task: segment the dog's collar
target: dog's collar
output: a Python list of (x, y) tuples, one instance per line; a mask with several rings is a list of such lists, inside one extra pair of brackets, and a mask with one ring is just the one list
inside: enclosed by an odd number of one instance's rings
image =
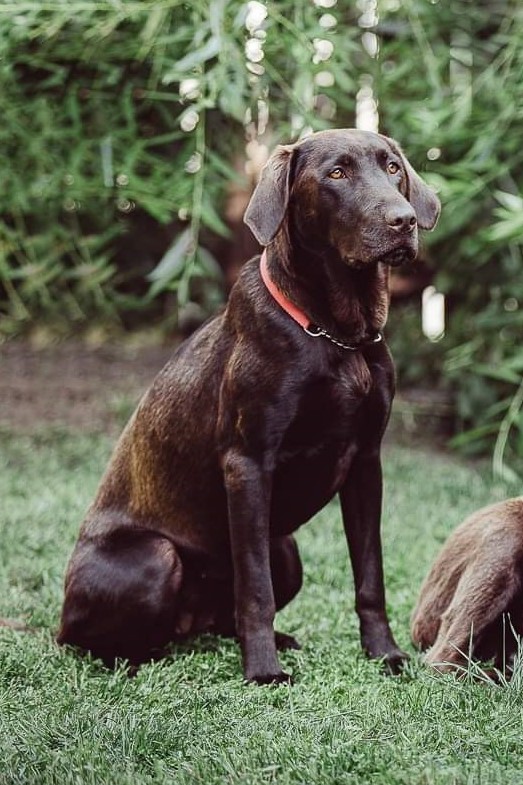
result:
[(265, 249), (261, 255), (260, 266), (260, 271), (262, 279), (266, 287), (274, 299), (287, 314), (302, 327), (307, 334), (312, 337), (324, 337), (340, 348), (351, 351), (358, 351), (364, 346), (381, 342), (383, 338), (382, 334), (378, 331), (371, 335), (349, 344), (331, 335), (324, 329), (312, 323), (308, 316), (293, 303), (279, 290), (270, 277), (267, 262), (267, 254)]

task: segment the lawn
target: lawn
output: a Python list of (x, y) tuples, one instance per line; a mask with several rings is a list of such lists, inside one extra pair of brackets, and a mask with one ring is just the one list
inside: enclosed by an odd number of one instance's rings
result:
[(417, 785), (523, 783), (523, 703), (520, 678), (505, 686), (435, 675), (424, 667), (409, 645), (409, 617), (421, 581), (445, 535), (473, 508), (521, 491), (490, 479), (488, 468), (464, 463), (443, 454), (388, 445), (385, 452), (385, 508), (383, 534), (390, 617), (398, 642), (414, 655), (402, 677), (387, 677), (360, 653), (348, 562), (337, 505), (333, 503), (298, 534), (306, 576), (301, 594), (278, 616), (278, 629), (297, 635), (303, 649), (282, 654), (283, 667), (294, 674), (295, 685), (261, 688), (242, 684), (238, 647), (231, 641), (206, 637), (161, 662), (142, 667), (135, 678), (128, 678), (123, 669), (111, 672), (52, 643), (59, 613), (64, 567), (84, 511), (93, 494), (110, 449), (108, 437), (56, 431), (23, 437), (4, 430), (0, 435), (1, 548), (0, 581), (2, 615), (24, 619), (37, 629), (33, 635), (0, 628), (0, 783), (123, 785), (243, 783)]

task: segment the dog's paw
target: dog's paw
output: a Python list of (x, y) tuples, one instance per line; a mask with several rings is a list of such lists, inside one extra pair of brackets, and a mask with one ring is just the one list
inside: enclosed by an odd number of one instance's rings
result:
[(409, 655), (398, 648), (387, 653), (382, 659), (383, 664), (385, 671), (388, 675), (397, 675), (402, 672), (404, 666), (410, 659)]
[(280, 670), (278, 673), (270, 674), (265, 674), (245, 675), (245, 681), (249, 684), (254, 684), (259, 686), (270, 685), (291, 685), (293, 682), (292, 676)]
[(277, 649), (281, 651), (291, 649), (300, 650), (301, 646), (297, 640), (293, 636), (283, 633), (275, 631), (275, 644)]

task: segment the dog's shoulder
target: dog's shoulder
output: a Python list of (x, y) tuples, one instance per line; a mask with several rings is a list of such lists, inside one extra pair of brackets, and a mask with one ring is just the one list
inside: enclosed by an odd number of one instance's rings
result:
[(226, 309), (224, 323), (225, 329), (231, 330), (245, 328), (252, 323), (254, 314), (267, 309), (267, 294), (261, 278), (260, 269), (260, 256), (258, 255), (248, 260), (242, 267), (238, 276), (230, 292)]

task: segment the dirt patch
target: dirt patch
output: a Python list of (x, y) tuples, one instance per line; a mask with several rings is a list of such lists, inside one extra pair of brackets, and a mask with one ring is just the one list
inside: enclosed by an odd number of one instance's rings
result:
[(45, 349), (34, 349), (28, 342), (16, 341), (0, 345), (0, 425), (27, 431), (46, 425), (109, 431), (121, 428), (135, 404), (173, 352), (175, 346), (159, 346), (135, 348), (123, 345), (112, 344), (97, 348), (89, 348), (79, 342), (69, 342)]
[[(137, 402), (174, 351), (177, 344), (134, 347), (125, 342), (106, 344), (99, 348), (90, 348), (79, 341), (67, 341), (51, 348), (36, 349), (23, 340), (0, 345), (0, 426), (27, 432), (46, 426), (64, 427), (118, 434), (131, 414)], [(453, 408), (446, 395), (431, 390), (416, 390), (397, 394), (386, 439), (412, 444), (429, 439), (433, 446), (444, 444), (453, 429)]]

